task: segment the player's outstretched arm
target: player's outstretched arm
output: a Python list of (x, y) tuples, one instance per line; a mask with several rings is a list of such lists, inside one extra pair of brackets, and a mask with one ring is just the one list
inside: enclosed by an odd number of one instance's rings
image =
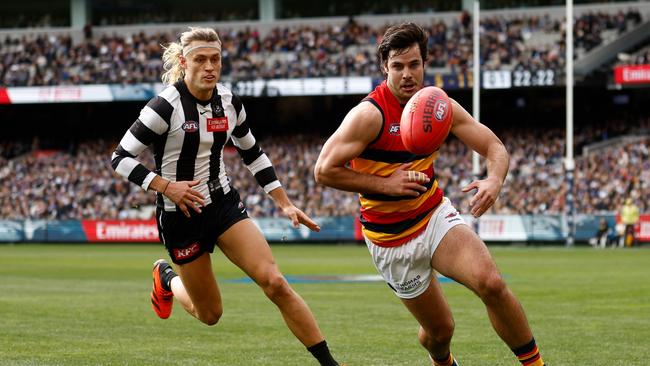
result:
[(470, 213), (475, 217), (479, 217), (484, 213), (495, 203), (507, 174), (509, 162), (509, 156), (505, 147), (499, 138), (486, 126), (475, 120), (465, 109), (452, 99), (452, 105), (454, 109), (454, 120), (451, 128), (451, 132), (470, 148), (486, 158), (487, 166), (487, 178), (474, 181), (462, 189), (464, 193), (475, 189), (476, 191), (470, 202), (471, 209)]

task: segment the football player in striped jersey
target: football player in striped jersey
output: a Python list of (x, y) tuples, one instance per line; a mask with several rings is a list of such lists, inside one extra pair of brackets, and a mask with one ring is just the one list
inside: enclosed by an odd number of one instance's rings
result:
[[(217, 323), (223, 311), (220, 291), (213, 272), (210, 254), (217, 245), (227, 258), (244, 271), (279, 309), (288, 327), (322, 365), (337, 365), (309, 307), (290, 286), (279, 270), (264, 236), (247, 215), (246, 208), (238, 193), (230, 184), (223, 160), (224, 145), (231, 138), (246, 166), (262, 188), (274, 201), (295, 226), (303, 225), (316, 232), (321, 228), (290, 201), (276, 176), (273, 166), (251, 132), (242, 101), (227, 88), (218, 82), (221, 70), (221, 42), (216, 32), (208, 28), (192, 28), (182, 34), (178, 43), (174, 42), (167, 46), (163, 55), (164, 67), (163, 82), (168, 85), (142, 109), (139, 117), (126, 133), (112, 156), (112, 165), (116, 172), (144, 189), (157, 191), (157, 219), (159, 235), (178, 271), (178, 276), (166, 260), (156, 260), (153, 270), (154, 283), (151, 298), (153, 309), (159, 317), (165, 319), (170, 316), (175, 297), (186, 311), (205, 324), (212, 325)], [(150, 145), (153, 151), (156, 169), (152, 172), (134, 158)]]

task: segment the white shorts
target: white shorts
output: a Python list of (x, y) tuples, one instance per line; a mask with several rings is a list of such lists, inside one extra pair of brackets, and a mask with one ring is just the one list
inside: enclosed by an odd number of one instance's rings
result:
[(425, 230), (418, 236), (399, 246), (393, 247), (382, 247), (374, 244), (367, 237), (365, 240), (376, 268), (379, 273), (400, 298), (409, 299), (417, 297), (427, 289), (431, 281), (433, 270), (431, 264), (432, 257), (441, 240), (452, 227), (461, 224), (466, 224), (464, 220), (446, 197), (434, 212)]

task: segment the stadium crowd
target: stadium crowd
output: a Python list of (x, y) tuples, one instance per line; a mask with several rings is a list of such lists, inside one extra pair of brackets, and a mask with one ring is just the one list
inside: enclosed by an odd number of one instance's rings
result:
[(620, 34), (629, 30), (630, 25), (634, 26), (641, 23), (642, 17), (638, 11), (634, 10), (629, 10), (626, 12), (619, 12), (611, 14), (601, 12), (595, 13), (590, 13), (582, 16), (576, 19), (574, 32), (576, 48), (582, 48), (586, 51), (593, 49), (603, 42), (601, 35), (603, 31), (608, 30), (615, 31)]
[[(108, 2), (90, 2), (90, 24), (97, 26), (157, 24), (249, 20), (259, 20), (257, 0), (245, 0), (238, 2), (212, 4), (198, 1), (191, 1), (180, 4), (164, 1), (122, 1), (118, 3)], [(321, 4), (293, 2), (280, 2), (276, 5), (278, 12), (277, 19), (346, 16), (350, 14), (387, 14), (428, 13), (457, 10), (460, 5), (457, 1), (434, 2), (423, 0), (404, 0), (398, 3), (388, 0), (357, 0), (353, 2), (342, 0), (338, 1), (330, 1)], [(0, 12), (0, 28), (31, 28), (64, 27), (70, 26), (69, 10), (57, 3), (58, 9), (41, 9), (32, 7), (26, 11), (16, 9), (6, 12)], [(514, 5), (506, 2), (493, 0), (491, 4), (493, 7)]]
[[(386, 26), (374, 27), (351, 19), (341, 26), (313, 26), (308, 24), (292, 27), (278, 27), (263, 35), (255, 29), (237, 31), (224, 29), (220, 30), (223, 43), (223, 78), (232, 81), (259, 79), (280, 78), (346, 76), (381, 76), (374, 54), (376, 46)], [(7, 37), (0, 42), (0, 84), (4, 86), (22, 86), (158, 82), (162, 69), (160, 45), (168, 44), (174, 38), (173, 32), (150, 35), (139, 33), (126, 36), (105, 34), (74, 43), (72, 36), (58, 36), (35, 33), (31, 36)], [(487, 69), (522, 68), (533, 70), (563, 67), (564, 60), (562, 20), (544, 16), (532, 16), (507, 18), (502, 16), (485, 17), (481, 21), (481, 62)], [(471, 16), (462, 12), (460, 17), (449, 23), (435, 17), (426, 27), (429, 34), (429, 59), (427, 63), (427, 74), (437, 71), (465, 72), (471, 67), (472, 55)], [(595, 47), (603, 41), (601, 34), (604, 30), (620, 32), (641, 21), (641, 15), (635, 9), (611, 14), (600, 12), (583, 15), (575, 19), (575, 45), (586, 51)], [(529, 41), (548, 34), (555, 35), (540, 43)]]
[[(94, 140), (76, 144), (65, 150), (39, 150), (38, 143), (0, 142), (0, 217), (4, 219), (143, 218), (151, 214), (155, 196), (114, 175), (108, 159), (116, 141)], [(557, 129), (544, 132), (518, 131), (500, 131), (499, 134), (511, 155), (509, 174), (499, 199), (489, 213), (510, 214), (559, 214), (565, 211), (565, 194), (567, 190), (563, 165), (564, 147), (564, 130)], [(575, 187), (577, 212), (594, 214), (614, 212), (630, 192), (642, 213), (650, 210), (650, 153), (650, 137), (639, 141), (616, 144), (576, 159)], [(317, 136), (294, 135), (263, 139), (260, 143), (275, 165), (279, 177), (291, 199), (309, 215), (322, 216), (356, 215), (358, 208), (357, 195), (317, 185), (313, 179), (313, 167), (325, 139)], [(471, 195), (460, 192), (472, 179), (471, 153), (462, 143), (452, 138), (441, 148), (436, 164), (436, 174), (445, 193), (462, 212), (467, 212)], [(226, 148), (224, 156), (231, 183), (240, 191), (252, 217), (279, 216), (274, 204), (249, 175), (234, 148)], [(635, 131), (621, 130), (581, 132), (576, 137), (577, 145), (606, 136), (610, 138), (622, 133), (649, 134), (650, 118)], [(151, 168), (154, 162), (147, 149), (140, 159)], [(548, 143), (539, 144), (540, 138)]]
[[(4, 219), (69, 219), (92, 218), (125, 218), (138, 216), (138, 211), (133, 209), (143, 204), (148, 205), (153, 204), (152, 195), (113, 175), (106, 154), (115, 147), (104, 139), (77, 144), (73, 151), (55, 150), (40, 150), (37, 145), (27, 153), (8, 158), (4, 154), (9, 151), (9, 156), (15, 152), (28, 150), (20, 143), (2, 144), (0, 163), (0, 216)], [(10, 150), (4, 150), (5, 145)], [(147, 160), (147, 155), (142, 155)]]

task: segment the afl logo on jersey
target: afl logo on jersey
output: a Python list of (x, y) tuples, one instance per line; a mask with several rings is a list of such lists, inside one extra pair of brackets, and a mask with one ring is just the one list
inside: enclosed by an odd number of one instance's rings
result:
[(391, 135), (395, 136), (399, 136), (400, 134), (400, 123), (398, 122), (394, 122), (390, 124), (388, 132)]
[(187, 133), (192, 133), (198, 131), (199, 127), (199, 123), (195, 121), (187, 121), (182, 124), (182, 129)]

